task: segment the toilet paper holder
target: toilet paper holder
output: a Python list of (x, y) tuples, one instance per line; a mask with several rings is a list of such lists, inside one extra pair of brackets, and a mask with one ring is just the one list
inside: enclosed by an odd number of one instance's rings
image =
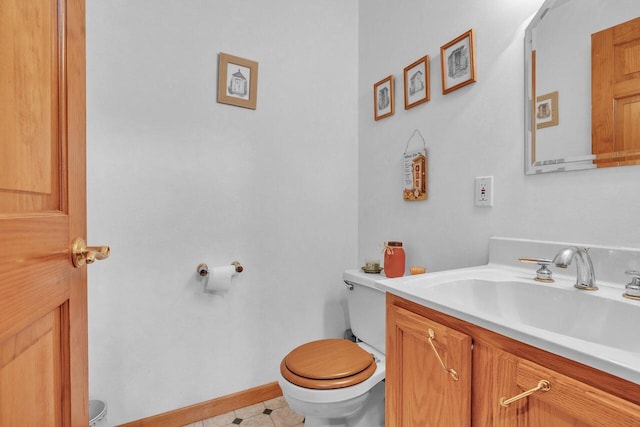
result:
[[(201, 263), (197, 266), (196, 270), (199, 275), (199, 276), (204, 277), (208, 276), (209, 272), (209, 269), (207, 264), (205, 263)], [(235, 266), (235, 271), (240, 274), (243, 270), (243, 266), (238, 261), (234, 261), (230, 264)]]

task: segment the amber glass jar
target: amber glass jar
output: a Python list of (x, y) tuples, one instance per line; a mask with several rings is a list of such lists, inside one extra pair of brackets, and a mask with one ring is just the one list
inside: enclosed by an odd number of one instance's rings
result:
[(395, 241), (385, 242), (384, 261), (384, 272), (387, 277), (391, 278), (403, 276), (405, 271), (405, 253), (401, 242)]

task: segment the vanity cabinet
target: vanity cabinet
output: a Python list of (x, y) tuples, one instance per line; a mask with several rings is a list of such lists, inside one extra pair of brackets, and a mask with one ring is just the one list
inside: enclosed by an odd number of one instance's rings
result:
[[(386, 426), (409, 427), (451, 426), (506, 427), (625, 427), (640, 426), (640, 385), (628, 381), (512, 339), (388, 293), (387, 297), (386, 392)], [(436, 339), (431, 339), (447, 369), (455, 369), (459, 377), (457, 382), (442, 367), (429, 340), (429, 329), (434, 330)], [(541, 389), (516, 400), (511, 399), (538, 387), (545, 388), (546, 384), (540, 382), (545, 380), (550, 388), (546, 391)], [(505, 407), (500, 402), (515, 400)]]
[(406, 309), (390, 304), (387, 311), (386, 378), (386, 407), (396, 409), (386, 411), (386, 427), (425, 426), (470, 427), (471, 403), (471, 337)]
[[(602, 427), (640, 426), (640, 407), (616, 396), (525, 359), (495, 349), (489, 353), (494, 360), (493, 373), (487, 401), (495, 404), (489, 410), (493, 412), (493, 422), (486, 425), (497, 426), (559, 426)], [(546, 381), (550, 388), (536, 391), (511, 403), (507, 408), (499, 403), (512, 397), (517, 398), (521, 393), (538, 389), (541, 381)]]

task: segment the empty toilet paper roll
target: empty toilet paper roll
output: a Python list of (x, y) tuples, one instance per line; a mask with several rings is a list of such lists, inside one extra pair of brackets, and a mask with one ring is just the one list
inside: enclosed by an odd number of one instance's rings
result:
[(209, 270), (209, 274), (207, 278), (205, 286), (205, 290), (210, 292), (223, 291), (227, 291), (230, 289), (233, 276), (237, 274), (235, 265), (227, 265), (229, 266), (216, 267)]

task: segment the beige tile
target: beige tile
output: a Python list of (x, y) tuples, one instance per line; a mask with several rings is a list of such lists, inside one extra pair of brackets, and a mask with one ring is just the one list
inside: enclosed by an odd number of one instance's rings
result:
[(276, 398), (265, 401), (264, 404), (267, 409), (271, 409), (273, 410), (287, 406), (287, 402), (285, 401), (284, 397), (281, 396)]
[(304, 419), (304, 417), (294, 412), (287, 406), (274, 410), (270, 415), (276, 427), (290, 427), (301, 424)]
[(243, 420), (240, 426), (243, 427), (274, 427), (274, 424), (269, 416), (265, 414), (261, 414)]
[(232, 423), (236, 418), (234, 411), (232, 411), (227, 413), (216, 416), (202, 421), (203, 427), (224, 427), (232, 424)]
[[(196, 422), (183, 427), (239, 427), (232, 422), (237, 418), (243, 419), (240, 427), (304, 427), (304, 417), (294, 412), (290, 409), (282, 396), (257, 404), (242, 408), (204, 420)], [(269, 409), (272, 411), (270, 415), (264, 414), (264, 409)]]
[(240, 418), (244, 420), (252, 417), (256, 415), (262, 414), (265, 409), (264, 403), (259, 403), (250, 406), (239, 409), (234, 411), (237, 418)]

